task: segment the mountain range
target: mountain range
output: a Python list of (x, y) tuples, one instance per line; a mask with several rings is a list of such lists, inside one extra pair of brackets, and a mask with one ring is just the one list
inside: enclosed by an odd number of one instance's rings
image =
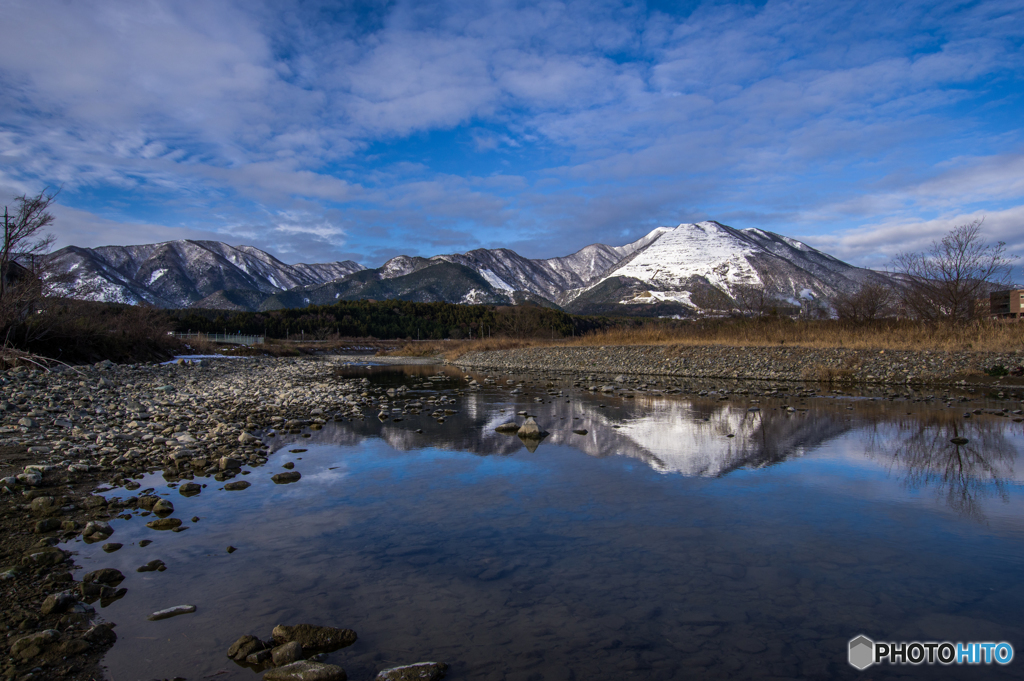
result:
[(837, 293), (853, 291), (866, 282), (886, 278), (885, 274), (852, 266), (794, 239), (758, 229), (739, 230), (712, 221), (656, 228), (641, 239), (619, 247), (596, 243), (564, 257), (530, 260), (509, 249), (479, 249), (460, 254), (447, 254), (430, 257), (398, 256), (371, 270), (353, 261), (287, 265), (264, 251), (248, 246), (233, 246), (213, 241), (178, 240), (156, 244), (91, 248), (69, 246), (51, 254), (48, 274), (62, 293), (97, 300), (173, 308), (189, 307), (231, 310), (270, 310), (361, 299), (395, 299), (477, 304), (515, 304), (529, 301), (578, 313), (607, 313), (653, 315), (683, 315), (735, 307), (746, 292), (757, 291), (782, 304), (799, 305), (803, 300), (826, 299)]

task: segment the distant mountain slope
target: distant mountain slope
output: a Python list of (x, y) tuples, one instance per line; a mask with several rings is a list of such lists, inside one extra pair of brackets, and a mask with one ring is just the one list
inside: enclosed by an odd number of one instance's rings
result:
[(619, 247), (594, 244), (568, 256), (539, 260), (528, 259), (508, 249), (478, 249), (462, 254), (447, 254), (435, 256), (429, 259), (399, 256), (387, 262), (381, 269), (384, 278), (404, 275), (427, 266), (432, 262), (445, 261), (468, 267), (480, 273), (494, 289), (507, 292), (524, 291), (555, 302), (567, 291), (587, 285), (626, 256), (643, 247), (660, 231), (656, 230), (639, 241)]
[(712, 221), (656, 228), (637, 241), (619, 247), (595, 243), (565, 257), (530, 260), (509, 249), (478, 249), (465, 253), (424, 257), (401, 255), (372, 270), (353, 262), (288, 265), (255, 248), (210, 241), (176, 241), (140, 246), (62, 249), (52, 256), (56, 272), (72, 275), (74, 286), (92, 287), (91, 299), (174, 307), (245, 310), (289, 308), (367, 298), (460, 303), (511, 304), (529, 300), (579, 313), (674, 315), (735, 308), (747, 288), (761, 289), (787, 306), (854, 290), (869, 280), (890, 281), (887, 275), (850, 265), (794, 239), (757, 229), (738, 230)]
[(338, 300), (359, 300), (363, 299), (384, 300), (395, 299), (416, 302), (440, 302), (478, 304), (509, 304), (509, 297), (495, 290), (485, 278), (471, 268), (440, 260), (406, 274), (387, 278), (382, 278), (382, 270), (363, 270), (338, 281), (315, 286), (299, 287), (272, 295), (260, 303), (259, 310), (303, 307), (309, 305), (329, 305)]
[(337, 279), (366, 268), (352, 261), (310, 265), (305, 264), (289, 265), (258, 249), (248, 246), (233, 247), (216, 241), (179, 240), (155, 244), (132, 246), (109, 246), (92, 249), (71, 246), (60, 250), (51, 255), (55, 273), (73, 273), (76, 286), (83, 286), (94, 291), (89, 297), (100, 300), (136, 304), (144, 302), (163, 307), (187, 307), (218, 291), (243, 290), (269, 294), (299, 286), (318, 284)]

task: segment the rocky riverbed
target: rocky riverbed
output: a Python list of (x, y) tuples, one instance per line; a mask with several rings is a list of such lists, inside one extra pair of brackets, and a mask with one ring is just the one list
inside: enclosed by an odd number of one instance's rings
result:
[[(102, 606), (126, 595), (132, 580), (103, 568), (76, 577), (72, 539), (103, 543), (105, 552), (121, 548), (111, 519), (140, 517), (153, 532), (185, 532), (196, 519), (176, 517), (173, 502), (141, 489), (137, 479), (157, 471), (181, 494), (245, 494), (247, 475), (281, 475), (282, 471), (260, 471), (276, 435), (320, 429), (329, 419), (391, 418), (397, 413), (428, 413), (442, 423), (457, 405), (447, 396), (408, 399), (403, 387), (385, 389), (371, 386), (369, 380), (335, 376), (334, 369), (368, 358), (336, 356), (293, 359), (244, 358), (171, 364), (97, 365), (49, 371), (20, 367), (0, 374), (0, 582), (0, 631), (6, 639), (0, 675), (9, 679), (49, 678), (100, 679), (99, 660), (116, 639), (116, 627), (102, 618)], [(680, 348), (652, 347), (534, 348), (466, 355), (457, 362), (459, 366), (572, 375), (575, 387), (606, 392), (644, 390), (637, 375), (661, 375), (651, 385), (670, 394), (692, 389), (680, 383), (682, 377), (789, 381), (807, 379), (822, 366), (843, 368), (851, 379), (870, 383), (964, 382), (987, 378), (981, 370), (995, 365), (1017, 367), (1022, 355), (898, 353), (770, 348)], [(402, 364), (435, 362), (430, 359), (374, 358), (375, 362)], [(173, 616), (188, 617), (197, 604), (169, 605)], [(1011, 377), (1006, 377), (1007, 398), (1021, 399)], [(126, 489), (132, 496), (103, 497), (96, 491)], [(281, 484), (301, 479), (301, 470), (288, 470)], [(482, 386), (468, 377), (458, 392), (478, 389)], [(157, 571), (163, 568), (156, 560), (139, 571)]]
[(462, 367), (492, 370), (551, 371), (569, 373), (617, 373), (709, 379), (731, 379), (781, 381), (821, 381), (842, 383), (923, 385), (934, 384), (985, 384), (1022, 385), (1020, 376), (990, 377), (984, 371), (993, 367), (1003, 367), (1013, 373), (1024, 363), (1024, 350), (1008, 353), (902, 351), (875, 351), (848, 349), (814, 349), (795, 347), (749, 347), (654, 345), (650, 346), (539, 347), (466, 353), (453, 363)]

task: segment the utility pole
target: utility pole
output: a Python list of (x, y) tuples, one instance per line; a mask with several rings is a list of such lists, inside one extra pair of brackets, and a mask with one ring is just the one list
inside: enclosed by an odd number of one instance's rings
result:
[(4, 215), (4, 260), (0, 265), (0, 296), (6, 293), (7, 283), (7, 274), (8, 270), (7, 263), (7, 259), (9, 255), (10, 242), (9, 231), (9, 218), (7, 206), (5, 206)]

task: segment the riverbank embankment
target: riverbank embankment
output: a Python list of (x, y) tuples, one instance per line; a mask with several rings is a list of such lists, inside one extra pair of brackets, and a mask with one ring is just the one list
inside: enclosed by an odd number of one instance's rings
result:
[(913, 351), (828, 348), (824, 349), (785, 346), (759, 347), (656, 345), (536, 347), (469, 352), (449, 363), (466, 368), (508, 371), (553, 371), (577, 374), (619, 374), (654, 375), (703, 379), (730, 379), (784, 381), (816, 381), (861, 384), (945, 384), (974, 385), (983, 384), (1024, 385), (1024, 380), (1014, 376), (991, 376), (985, 371), (999, 366), (1011, 371), (1024, 364), (1024, 351), (1001, 353), (961, 351)]

